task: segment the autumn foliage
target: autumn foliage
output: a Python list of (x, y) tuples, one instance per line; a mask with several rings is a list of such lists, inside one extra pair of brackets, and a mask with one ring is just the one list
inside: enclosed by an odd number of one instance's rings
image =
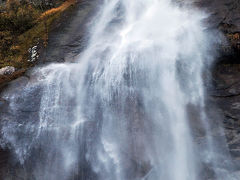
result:
[(7, 0), (4, 4), (0, 5), (0, 68), (9, 65), (20, 68), (29, 66), (28, 59), (28, 49), (36, 45), (40, 41), (45, 43), (42, 44), (47, 44), (48, 38), (48, 33), (52, 23), (58, 18), (59, 18), (62, 13), (76, 2), (75, 0), (11, 0)]
[(11, 51), (11, 47), (15, 42), (16, 44), (16, 37), (21, 34), (28, 30), (34, 26), (39, 15), (39, 11), (37, 10), (27, 1), (21, 0), (23, 1), (15, 0), (8, 0), (5, 6), (0, 7), (0, 58), (3, 59), (3, 56), (14, 53), (15, 52)]

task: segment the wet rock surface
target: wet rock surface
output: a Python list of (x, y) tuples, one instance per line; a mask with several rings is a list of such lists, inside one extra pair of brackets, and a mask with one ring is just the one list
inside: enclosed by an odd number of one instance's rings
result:
[(56, 62), (73, 61), (76, 55), (78, 55), (84, 48), (87, 42), (88, 38), (87, 29), (91, 19), (97, 7), (96, 6), (97, 3), (96, 0), (76, 0), (80, 2), (76, 6), (72, 7), (71, 11), (64, 12), (62, 16), (58, 21), (54, 23), (53, 27), (54, 27), (49, 36), (47, 48), (43, 48), (39, 50), (40, 55), (39, 58), (39, 64), (52, 62)]
[[(240, 31), (240, 13), (239, 15), (240, 7), (240, 2), (237, 0), (197, 0), (195, 1), (198, 6), (205, 9), (210, 13), (210, 17), (209, 22), (211, 22), (211, 25), (215, 27), (220, 27), (226, 32), (230, 32), (234, 33), (235, 32)], [(226, 25), (228, 26), (223, 26)]]
[(217, 112), (219, 115), (217, 119), (223, 123), (227, 143), (230, 150), (230, 153), (236, 164), (236, 168), (240, 170), (240, 1), (232, 0), (197, 0), (196, 2), (197, 6), (201, 8), (206, 10), (211, 15), (208, 19), (208, 24), (213, 28), (218, 28), (222, 32), (225, 37), (225, 41), (223, 41), (222, 48), (220, 53), (220, 57), (217, 59), (215, 64), (213, 65), (212, 74), (211, 88), (208, 91), (210, 101), (217, 106), (215, 112)]
[[(240, 1), (236, 0), (195, 0), (195, 4), (202, 9), (205, 9), (206, 12), (210, 14), (210, 16), (207, 21), (211, 28), (217, 28), (222, 31), (225, 36), (226, 41), (222, 46), (222, 50), (226, 53), (232, 54), (234, 53), (239, 55), (240, 53)], [(235, 60), (239, 61), (239, 58)]]
[[(239, 84), (240, 76), (240, 64), (236, 64), (218, 63), (213, 71), (213, 80), (214, 88), (209, 92), (212, 100), (216, 103), (222, 115), (223, 124), (227, 143), (230, 150), (230, 153), (235, 162), (239, 164), (240, 158), (240, 88)], [(240, 167), (238, 164), (238, 168), (240, 169)]]

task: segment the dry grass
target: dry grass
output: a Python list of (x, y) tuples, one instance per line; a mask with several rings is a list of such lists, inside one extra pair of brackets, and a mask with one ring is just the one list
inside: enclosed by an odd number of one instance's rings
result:
[(227, 34), (227, 37), (231, 40), (240, 40), (240, 33), (235, 33), (231, 34)]
[(69, 10), (76, 2), (76, 0), (67, 0), (58, 7), (56, 8), (51, 9), (41, 14), (40, 18), (38, 18), (38, 19), (35, 26), (30, 29), (17, 37), (17, 44), (14, 44), (11, 48), (11, 50), (15, 50), (17, 52), (16, 54), (7, 56), (5, 60), (4, 59), (4, 64), (0, 64), (0, 68), (9, 65), (21, 69), (11, 75), (1, 75), (0, 78), (0, 90), (3, 85), (16, 78), (23, 75), (26, 70), (34, 64), (28, 62), (29, 55), (28, 53), (28, 49), (36, 45), (40, 42), (44, 42), (44, 45), (47, 45), (48, 38), (48, 34), (51, 29), (53, 22), (54, 22), (61, 17), (61, 14), (65, 11)]
[(29, 56), (28, 51), (29, 48), (34, 46), (38, 44), (40, 42), (38, 41), (43, 42), (43, 46), (47, 46), (48, 40), (49, 31), (51, 30), (51, 26), (61, 15), (61, 14), (69, 8), (76, 3), (76, 0), (68, 0), (63, 3), (63, 4), (56, 8), (51, 9), (41, 14), (40, 18), (37, 20), (37, 24), (35, 26), (19, 36), (18, 37), (17, 39), (18, 43), (11, 47), (12, 50), (16, 50), (17, 52), (14, 56), (10, 56), (5, 59), (8, 59), (12, 61), (5, 60), (5, 64), (1, 65), (3, 66), (10, 65), (19, 68), (27, 68), (33, 64), (29, 63), (28, 60)]
[(76, 0), (68, 0), (65, 2), (60, 6), (56, 8), (53, 8), (43, 13), (40, 17), (40, 19), (43, 19), (56, 13), (65, 11), (66, 9), (70, 7), (70, 6), (75, 4), (76, 2)]

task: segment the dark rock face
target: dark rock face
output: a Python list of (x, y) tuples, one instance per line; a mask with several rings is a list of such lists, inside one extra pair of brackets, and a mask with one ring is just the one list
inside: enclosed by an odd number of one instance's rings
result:
[(212, 76), (211, 87), (208, 91), (209, 96), (208, 100), (218, 106), (216, 112), (219, 112), (219, 120), (223, 121), (223, 124), (227, 143), (230, 150), (230, 153), (236, 164), (237, 169), (240, 170), (240, 101), (240, 1), (236, 0), (196, 0), (197, 6), (206, 10), (210, 15), (208, 22), (212, 28), (218, 28), (225, 36), (226, 42), (223, 42), (222, 47), (219, 58), (213, 66), (212, 72)]
[(219, 111), (222, 116), (221, 120), (223, 120), (224, 129), (226, 136), (226, 140), (228, 144), (232, 158), (235, 160), (236, 164), (239, 164), (240, 158), (240, 80), (240, 52), (240, 1), (232, 0), (197, 0), (196, 4), (200, 7), (205, 9), (211, 14), (208, 20), (208, 22), (213, 28), (217, 28), (222, 31), (226, 38), (227, 43), (223, 44), (222, 47), (221, 55), (214, 66), (212, 72), (213, 78), (211, 83), (212, 87), (209, 92), (209, 99), (217, 105)]
[(217, 28), (223, 32), (225, 36), (227, 43), (222, 44), (222, 49), (223, 53), (232, 54), (236, 54), (234, 55), (239, 57), (238, 58), (234, 58), (235, 61), (239, 61), (240, 51), (240, 1), (236, 0), (196, 0), (196, 5), (201, 8), (206, 10), (210, 15), (208, 19), (208, 24), (213, 28)]
[(220, 111), (222, 112), (224, 129), (228, 146), (230, 150), (230, 153), (237, 164), (239, 164), (240, 160), (240, 80), (240, 64), (226, 64), (220, 63), (216, 65), (216, 66), (213, 72), (213, 77), (214, 89), (210, 93), (212, 100), (217, 104)]
[(62, 16), (58, 21), (53, 24), (53, 29), (50, 33), (48, 41), (49, 42), (47, 48), (43, 49), (40, 49), (39, 63), (59, 62), (70, 61), (74, 60), (75, 56), (79, 54), (84, 48), (87, 42), (88, 36), (87, 31), (88, 25), (94, 13), (96, 6), (96, 0), (79, 0), (79, 3), (74, 7), (72, 7), (71, 11), (64, 12)]
[(196, 0), (196, 3), (199, 7), (204, 8), (211, 14), (209, 21), (210, 22), (212, 26), (221, 28), (224, 32), (232, 33), (239, 32), (240, 30), (240, 2), (237, 0)]

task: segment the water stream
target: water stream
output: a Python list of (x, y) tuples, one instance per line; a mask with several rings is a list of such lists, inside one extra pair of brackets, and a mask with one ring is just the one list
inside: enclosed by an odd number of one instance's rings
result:
[[(238, 180), (227, 171), (231, 163), (226, 153), (220, 152), (212, 132), (211, 120), (206, 112), (204, 84), (202, 79), (204, 71), (215, 60), (214, 48), (218, 39), (204, 24), (207, 14), (198, 10), (189, 4), (180, 6), (168, 0), (105, 0), (90, 25), (89, 31), (90, 37), (87, 47), (78, 57), (75, 63), (51, 64), (41, 68), (36, 68), (31, 74), (31, 78), (27, 85), (17, 93), (5, 92), (4, 98), (10, 101), (11, 112), (14, 117), (10, 120), (4, 120), (2, 124), (2, 145), (11, 149), (18, 165), (23, 167), (26, 179), (35, 180), (203, 180), (207, 179), (230, 180)], [(27, 103), (33, 110), (28, 117), (21, 117), (17, 115)], [(38, 105), (29, 100), (30, 96), (34, 99), (40, 99)], [(194, 115), (190, 117), (189, 113), (190, 109), (195, 109)]]

